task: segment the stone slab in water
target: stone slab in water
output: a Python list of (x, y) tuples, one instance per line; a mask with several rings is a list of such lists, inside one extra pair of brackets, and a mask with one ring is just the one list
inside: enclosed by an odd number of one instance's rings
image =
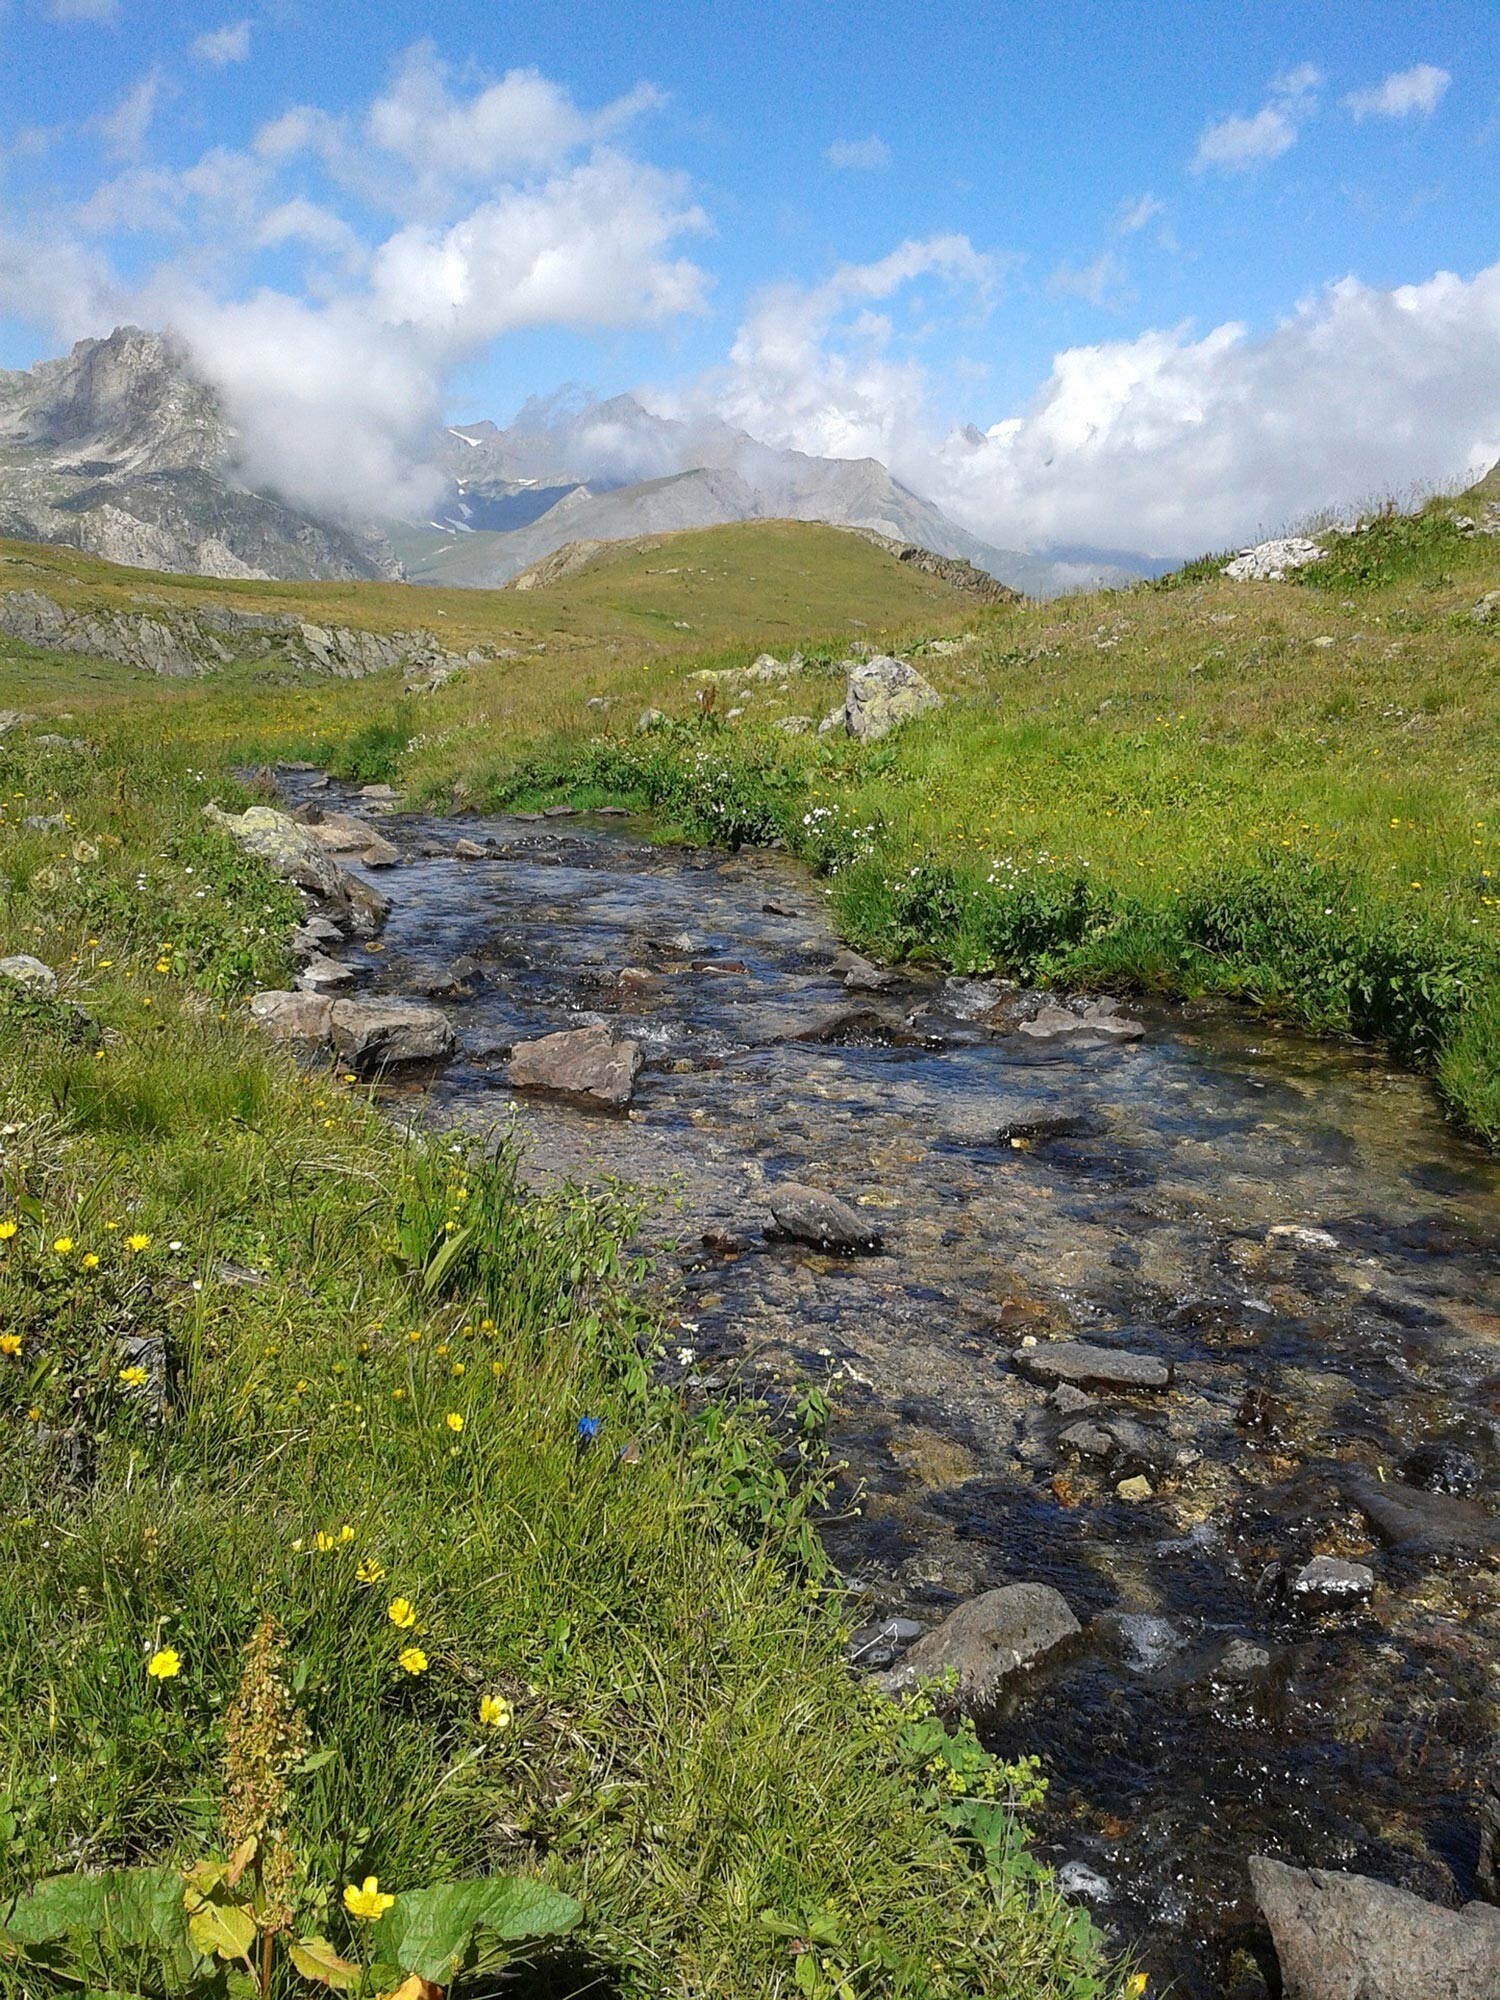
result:
[(857, 1213), (850, 1205), (825, 1191), (794, 1183), (785, 1183), (770, 1191), (769, 1202), (776, 1233), (825, 1251), (845, 1254), (878, 1252), (882, 1243), (881, 1232)]
[(1344, 1599), (1368, 1598), (1375, 1586), (1374, 1572), (1366, 1565), (1324, 1555), (1313, 1558), (1298, 1572), (1291, 1585), (1292, 1592), (1301, 1597)]
[(1056, 1341), (1017, 1350), (1012, 1359), (1019, 1370), (1047, 1387), (1062, 1382), (1081, 1388), (1160, 1390), (1170, 1386), (1172, 1374), (1171, 1366), (1151, 1356), (1074, 1341)]
[(882, 1676), (880, 1684), (888, 1693), (901, 1693), (925, 1679), (953, 1670), (958, 1676), (960, 1702), (967, 1707), (984, 1708), (1010, 1678), (1071, 1646), (1081, 1638), (1081, 1627), (1064, 1597), (1050, 1586), (1034, 1582), (1009, 1585), (987, 1592), (959, 1606), (944, 1622), (915, 1643), (897, 1668)]
[(640, 1045), (630, 1038), (616, 1040), (608, 1027), (595, 1026), (560, 1032), (515, 1046), (507, 1071), (508, 1082), (517, 1090), (544, 1092), (590, 1101), (616, 1110), (629, 1104), (643, 1059)]
[(1491, 2000), (1500, 1993), (1500, 1911), (1474, 1902), (1457, 1911), (1442, 1908), (1391, 1885), (1353, 1874), (1292, 1868), (1260, 1854), (1248, 1861), (1254, 1896), (1272, 1932), (1287, 2000)]
[(1461, 1549), (1477, 1549), (1500, 1543), (1500, 1520), (1475, 1502), (1452, 1495), (1378, 1483), (1360, 1476), (1349, 1480), (1349, 1493), (1385, 1544), (1411, 1553), (1433, 1555)]
[(456, 1042), (453, 1030), (440, 1010), (413, 1002), (398, 1000), (353, 1001), (342, 1000), (332, 1003), (330, 1024), (332, 1037), (342, 1056), (357, 1070), (367, 1073), (400, 1064), (438, 1061), (452, 1055)]

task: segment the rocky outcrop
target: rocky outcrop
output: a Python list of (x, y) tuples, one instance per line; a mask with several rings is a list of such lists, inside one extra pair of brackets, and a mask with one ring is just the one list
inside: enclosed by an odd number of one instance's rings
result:
[(506, 1073), (512, 1089), (558, 1095), (609, 1109), (623, 1109), (629, 1104), (642, 1061), (641, 1045), (627, 1037), (617, 1040), (606, 1026), (591, 1026), (583, 1029), (563, 1031), (515, 1046)]
[(138, 611), (75, 608), (36, 590), (0, 591), (0, 633), (38, 649), (112, 660), (166, 677), (189, 677), (213, 672), (235, 663), (267, 663), (338, 678), (358, 678), (396, 668), (409, 675), (449, 674), (489, 657), (477, 651), (459, 655), (445, 651), (427, 631), (407, 630), (385, 633), (341, 626), (327, 626), (285, 615), (255, 613), (227, 606), (204, 606), (190, 611), (159, 603)]
[(944, 1622), (912, 1646), (899, 1665), (881, 1678), (881, 1686), (889, 1693), (900, 1694), (924, 1681), (950, 1672), (957, 1673), (959, 1705), (974, 1711), (988, 1707), (1012, 1677), (1067, 1649), (1081, 1639), (1081, 1626), (1061, 1593), (1042, 1583), (1021, 1583), (990, 1590), (958, 1607)]
[(898, 540), (872, 529), (856, 527), (850, 531), (884, 549), (900, 562), (970, 594), (987, 604), (1024, 603), (1023, 595), (965, 558), (943, 555), (917, 543)]
[(1290, 1867), (1264, 1856), (1252, 1856), (1249, 1865), (1254, 1895), (1273, 1937), (1287, 2000), (1477, 2000), (1500, 1993), (1500, 1911), (1475, 1902), (1455, 1911), (1431, 1904), (1399, 1888), (1358, 1875)]
[(340, 926), (362, 936), (373, 936), (384, 923), (389, 907), (384, 897), (367, 883), (343, 868), (307, 827), (274, 808), (254, 805), (239, 815), (230, 815), (211, 802), (204, 810), (207, 818), (230, 836), (245, 851), (263, 862), (278, 876), (326, 904)]
[(1266, 541), (1241, 551), (1232, 561), (1223, 567), (1222, 574), (1234, 581), (1278, 581), (1294, 570), (1321, 560), (1326, 552), (1320, 544), (1306, 537), (1285, 537)]
[(944, 698), (910, 663), (889, 655), (847, 662), (846, 700), (821, 723), (819, 734), (830, 734), (841, 728), (847, 735), (863, 741), (878, 741), (900, 723), (941, 706)]

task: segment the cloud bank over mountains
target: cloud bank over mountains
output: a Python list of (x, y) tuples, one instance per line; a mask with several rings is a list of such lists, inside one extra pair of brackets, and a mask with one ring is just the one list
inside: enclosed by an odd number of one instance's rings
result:
[[(428, 456), (449, 380), (496, 341), (532, 330), (668, 329), (712, 315), (714, 219), (687, 177), (644, 158), (644, 142), (665, 101), (647, 82), (596, 108), (533, 69), (492, 80), (453, 70), (425, 43), (408, 51), (375, 97), (344, 115), (300, 104), (261, 126), (242, 147), (212, 146), (185, 167), (152, 159), (153, 124), (173, 84), (155, 70), (137, 81), (95, 131), (110, 170), (85, 198), (27, 224), (0, 220), (0, 308), (69, 340), (129, 321), (181, 331), (239, 430), (246, 473), (304, 506), (359, 516), (422, 514), (444, 483)], [(922, 325), (964, 325), (970, 347), (1004, 348), (1007, 296), (1028, 277), (1022, 259), (951, 231), (899, 243), (882, 257), (839, 265), (818, 283), (769, 285), (750, 301), (719, 365), (638, 391), (658, 413), (726, 421), (769, 443), (833, 457), (873, 456), (983, 540), (1010, 548), (1089, 544), (1165, 558), (1237, 542), (1317, 506), (1455, 476), (1500, 457), (1500, 266), (1383, 289), (1345, 277), (1312, 294), (1270, 330), (1177, 324), (1057, 352), (1048, 376), (1019, 410), (973, 410), (978, 422), (958, 429), (938, 413), (986, 395), (981, 374), (965, 385), (923, 361)], [(1260, 107), (1210, 124), (1189, 164), (1201, 174), (1246, 173), (1288, 151), (1321, 107), (1326, 80), (1305, 63), (1276, 79)], [(1111, 242), (1093, 263), (1057, 266), (1050, 289), (1099, 302), (1116, 287), (1130, 241), (1167, 230), (1168, 204), (1150, 193), (1120, 202)], [(1411, 121), (1435, 110), (1450, 78), (1426, 63), (1341, 100), (1348, 121)], [(876, 135), (833, 141), (825, 157), (844, 176), (878, 174), (891, 152)], [(218, 69), (247, 59), (251, 27), (240, 21), (192, 44), (196, 63)], [(628, 462), (631, 440), (615, 438), (579, 473), (619, 480), (683, 468)], [(103, 19), (102, 0), (57, 0), (73, 19)]]

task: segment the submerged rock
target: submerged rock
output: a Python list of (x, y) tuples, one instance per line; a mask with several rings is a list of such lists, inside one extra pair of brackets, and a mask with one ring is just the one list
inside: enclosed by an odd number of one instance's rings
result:
[(1438, 1555), (1459, 1550), (1472, 1550), (1500, 1544), (1500, 1520), (1475, 1502), (1443, 1493), (1427, 1492), (1414, 1487), (1383, 1484), (1358, 1476), (1349, 1481), (1349, 1493), (1386, 1545), (1414, 1554)]
[(1455, 1445), (1433, 1441), (1416, 1447), (1401, 1464), (1400, 1475), (1406, 1483), (1432, 1493), (1455, 1495), (1472, 1493), (1480, 1483), (1481, 1469), (1477, 1459), (1470, 1453)]
[(768, 1199), (774, 1223), (774, 1233), (828, 1252), (841, 1254), (874, 1253), (882, 1247), (882, 1233), (857, 1213), (849, 1204), (824, 1191), (796, 1183), (784, 1183), (771, 1190)]
[(1442, 1908), (1394, 1886), (1354, 1874), (1291, 1867), (1256, 1854), (1248, 1862), (1254, 1896), (1272, 1933), (1287, 2000), (1483, 2000), (1500, 1993), (1500, 1911), (1473, 1902), (1456, 1911)]
[(1368, 1597), (1373, 1591), (1376, 1581), (1374, 1573), (1367, 1565), (1325, 1555), (1314, 1557), (1297, 1572), (1290, 1585), (1291, 1594), (1302, 1599), (1328, 1599), (1344, 1601)]
[(1090, 1037), (1115, 1042), (1140, 1040), (1146, 1032), (1144, 1024), (1119, 1012), (1119, 1001), (1106, 997), (1075, 1008), (1046, 1001), (1033, 1018), (1020, 1024), (1019, 1032), (1032, 1040), (1049, 1041)]
[(1064, 1382), (1079, 1388), (1159, 1390), (1169, 1387), (1173, 1378), (1170, 1365), (1148, 1355), (1075, 1341), (1050, 1341), (1031, 1348), (1019, 1348), (1012, 1357), (1015, 1366), (1025, 1375), (1047, 1386)]
[(1052, 1587), (1033, 1582), (1009, 1585), (986, 1592), (959, 1607), (911, 1648), (898, 1667), (883, 1676), (880, 1684), (888, 1693), (901, 1693), (927, 1679), (956, 1670), (960, 1705), (969, 1708), (987, 1707), (1009, 1679), (1079, 1641), (1083, 1631), (1066, 1600)]
[(597, 1025), (575, 1030), (565, 1030), (515, 1046), (506, 1073), (512, 1089), (560, 1094), (617, 1110), (629, 1105), (643, 1058), (639, 1043), (626, 1037), (617, 1041), (609, 1028)]

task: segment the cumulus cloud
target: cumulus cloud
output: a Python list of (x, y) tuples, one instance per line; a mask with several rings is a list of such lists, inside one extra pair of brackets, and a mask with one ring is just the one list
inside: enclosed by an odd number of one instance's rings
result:
[(221, 68), (246, 60), (249, 56), (252, 22), (246, 18), (200, 34), (190, 44), (189, 53), (194, 59)]
[(830, 143), (824, 153), (825, 163), (838, 170), (869, 171), (882, 169), (891, 165), (892, 155), (889, 144), (876, 134), (859, 140), (840, 139)]
[(1132, 339), (1066, 349), (1027, 408), (989, 425), (942, 431), (935, 416), (936, 386), (917, 362), (895, 350), (888, 329), (853, 339), (830, 319), (822, 289), (763, 301), (742, 328), (727, 366), (657, 407), (714, 409), (775, 444), (843, 456), (873, 455), (975, 533), (1000, 546), (1093, 545), (1170, 558), (1236, 544), (1324, 505), (1354, 504), (1374, 494), (1456, 477), (1500, 458), (1500, 264), (1467, 280), (1443, 272), (1423, 283), (1383, 290), (1347, 278), (1310, 297), (1282, 322), (1259, 336), (1232, 322), (1197, 335), (1188, 327), (1148, 330)]
[(1200, 136), (1191, 165), (1194, 172), (1213, 170), (1236, 172), (1247, 170), (1284, 154), (1295, 144), (1301, 128), (1317, 111), (1317, 92), (1323, 80), (1320, 72), (1308, 63), (1292, 69), (1273, 81), (1265, 104), (1255, 114), (1231, 116), (1207, 127)]
[(1373, 117), (1395, 119), (1432, 114), (1452, 81), (1447, 71), (1430, 64), (1419, 64), (1405, 71), (1389, 74), (1380, 84), (1347, 94), (1343, 100), (1344, 106), (1358, 123)]

